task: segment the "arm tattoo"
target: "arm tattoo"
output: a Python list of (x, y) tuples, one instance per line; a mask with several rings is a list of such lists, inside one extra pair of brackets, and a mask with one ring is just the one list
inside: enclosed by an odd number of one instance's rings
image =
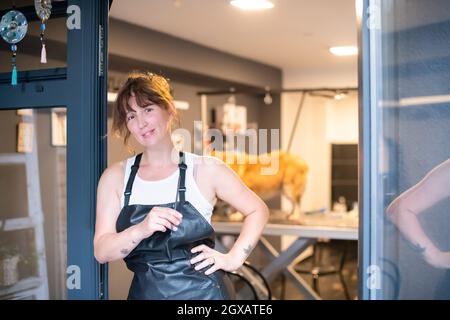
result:
[(248, 247), (243, 249), (245, 254), (246, 254), (246, 256), (250, 255), (251, 252), (253, 248), (252, 245), (248, 245)]
[(129, 251), (128, 249), (123, 249), (119, 252), (121, 252), (121, 254), (126, 255), (130, 252)]
[(420, 254), (423, 254), (425, 252), (426, 248), (426, 247), (419, 244), (415, 244), (414, 247), (415, 251)]

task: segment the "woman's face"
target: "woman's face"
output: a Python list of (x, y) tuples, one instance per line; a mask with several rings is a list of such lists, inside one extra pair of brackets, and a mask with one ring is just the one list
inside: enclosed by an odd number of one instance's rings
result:
[(127, 127), (130, 132), (141, 145), (146, 146), (154, 145), (163, 140), (170, 134), (170, 124), (171, 116), (169, 112), (155, 104), (151, 103), (142, 108), (138, 105), (134, 96), (131, 96), (128, 102), (130, 106), (133, 110), (127, 112), (126, 117), (127, 123)]

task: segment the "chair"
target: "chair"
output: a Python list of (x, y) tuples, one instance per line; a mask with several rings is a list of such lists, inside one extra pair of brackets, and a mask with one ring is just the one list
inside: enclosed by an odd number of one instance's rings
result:
[[(319, 285), (319, 281), (320, 277), (325, 276), (336, 274), (339, 276), (340, 282), (342, 286), (345, 297), (348, 301), (350, 299), (350, 295), (342, 272), (343, 271), (348, 248), (347, 247), (348, 243), (345, 241), (343, 248), (339, 248), (341, 252), (340, 253), (338, 261), (339, 261), (338, 266), (324, 266), (322, 261), (322, 257), (323, 253), (328, 247), (328, 243), (317, 241), (313, 246), (313, 254), (309, 257), (305, 259), (294, 267), (295, 271), (301, 274), (308, 274), (312, 276), (312, 284), (313, 290), (320, 294)], [(306, 261), (311, 261), (311, 266), (308, 268), (302, 267)]]
[(249, 296), (252, 298), (248, 300), (272, 300), (272, 293), (268, 282), (265, 278), (256, 268), (246, 261), (240, 269), (234, 272), (227, 272), (234, 280), (234, 288), (236, 292), (236, 299), (243, 299)]

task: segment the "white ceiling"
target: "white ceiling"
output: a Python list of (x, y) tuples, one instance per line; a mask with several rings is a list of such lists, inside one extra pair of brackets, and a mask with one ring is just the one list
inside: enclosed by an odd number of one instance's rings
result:
[(230, 5), (228, 0), (114, 0), (111, 9), (111, 17), (162, 32), (216, 49), (288, 70), (356, 70), (357, 57), (335, 57), (328, 52), (329, 46), (344, 45), (357, 45), (357, 33), (354, 0), (271, 0), (275, 5), (274, 9), (255, 12), (244, 12)]

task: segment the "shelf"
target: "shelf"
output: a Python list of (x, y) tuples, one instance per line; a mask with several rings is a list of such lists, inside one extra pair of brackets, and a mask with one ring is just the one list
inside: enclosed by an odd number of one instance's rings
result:
[(35, 227), (37, 223), (36, 219), (34, 219), (30, 217), (25, 217), (27, 218), (16, 218), (8, 219), (1, 221), (0, 222), (0, 229), (4, 231), (11, 231), (27, 229), (33, 228)]
[(10, 286), (4, 287), (0, 287), (0, 297), (8, 296), (24, 291), (38, 288), (42, 283), (42, 280), (37, 277), (30, 277), (21, 280), (15, 284)]
[(16, 153), (12, 153), (10, 154), (1, 154), (0, 157), (0, 164), (25, 164), (26, 162), (26, 158), (25, 154)]
[(44, 254), (39, 253), (45, 253), (45, 231), (43, 222), (44, 216), (42, 209), (38, 159), (36, 135), (33, 135), (34, 139), (32, 141), (34, 152), (25, 154), (21, 153), (0, 153), (0, 165), (24, 165), (27, 191), (26, 195), (28, 196), (26, 215), (22, 216), (17, 216), (0, 220), (0, 230), (7, 232), (25, 230), (33, 230), (32, 234), (26, 236), (34, 238), (33, 253), (37, 256), (36, 263), (37, 276), (23, 278), (13, 285), (0, 287), (0, 299), (29, 299), (33, 298), (40, 299), (44, 299), (48, 298), (48, 293), (47, 262)]

